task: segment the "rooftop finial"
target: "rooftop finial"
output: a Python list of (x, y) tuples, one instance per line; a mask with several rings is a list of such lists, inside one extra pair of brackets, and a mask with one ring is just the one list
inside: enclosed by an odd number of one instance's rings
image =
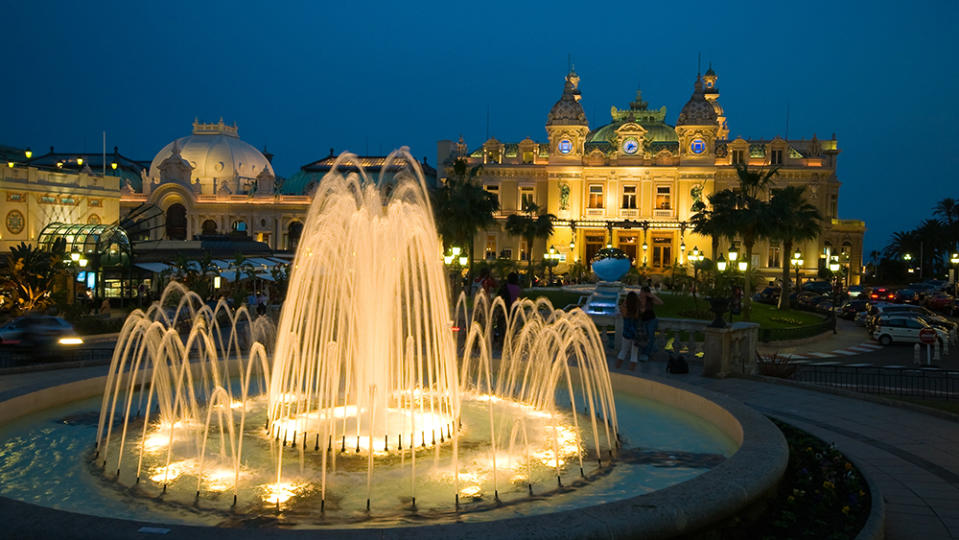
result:
[(701, 74), (701, 52), (699, 52), (697, 56), (697, 79), (699, 79)]

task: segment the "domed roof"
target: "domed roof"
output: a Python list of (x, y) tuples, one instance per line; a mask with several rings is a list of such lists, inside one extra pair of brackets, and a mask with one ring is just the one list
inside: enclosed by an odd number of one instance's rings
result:
[(549, 112), (546, 126), (561, 125), (589, 126), (588, 124), (585, 113), (580, 102), (581, 94), (578, 88), (579, 77), (572, 69), (567, 76), (563, 94), (559, 101), (557, 101)]
[[(674, 142), (678, 141), (678, 137), (674, 129), (670, 126), (664, 123), (640, 123), (646, 131), (646, 139), (651, 142)], [(599, 128), (591, 132), (588, 136), (586, 141), (587, 143), (600, 142), (612, 142), (616, 136), (616, 129), (623, 125), (624, 121), (614, 121)]]
[(697, 77), (692, 96), (680, 112), (676, 125), (717, 125), (717, 114), (713, 105), (705, 97), (701, 79)]
[(192, 169), (190, 176), (192, 180), (244, 178), (255, 179), (265, 171), (268, 176), (275, 176), (271, 165), (263, 153), (239, 138), (236, 126), (227, 126), (222, 119), (216, 124), (202, 124), (194, 121), (192, 135), (179, 138), (168, 144), (157, 153), (149, 168), (149, 177), (160, 178), (159, 165), (172, 156), (176, 148), (181, 157)]

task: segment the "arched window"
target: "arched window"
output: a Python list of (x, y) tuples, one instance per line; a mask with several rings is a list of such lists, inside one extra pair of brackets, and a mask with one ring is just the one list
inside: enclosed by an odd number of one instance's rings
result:
[(288, 250), (294, 251), (297, 249), (298, 243), (302, 234), (303, 224), (298, 221), (292, 221), (288, 227)]
[(202, 224), (201, 231), (203, 235), (213, 235), (217, 233), (217, 225), (215, 221), (210, 219), (206, 219)]
[(174, 203), (166, 210), (166, 230), (167, 238), (171, 240), (186, 240), (187, 232), (187, 228), (186, 209), (182, 204)]

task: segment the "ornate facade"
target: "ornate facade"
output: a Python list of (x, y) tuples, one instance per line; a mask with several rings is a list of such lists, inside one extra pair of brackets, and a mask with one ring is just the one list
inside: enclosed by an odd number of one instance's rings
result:
[[(458, 157), (483, 166), (479, 181), (500, 200), (499, 226), (476, 235), (477, 258), (541, 259), (552, 246), (560, 257), (560, 272), (574, 261), (588, 262), (597, 250), (610, 243), (628, 253), (636, 266), (661, 277), (684, 263), (694, 246), (711, 259), (711, 240), (692, 233), (689, 223), (694, 203), (714, 192), (739, 185), (735, 166), (778, 167), (772, 186), (805, 185), (807, 196), (824, 217), (822, 234), (818, 239), (795, 246), (803, 253), (803, 276), (815, 276), (821, 263), (829, 254), (842, 254), (841, 262), (849, 268), (850, 284), (860, 281), (864, 222), (839, 219), (837, 212), (840, 183), (835, 173), (839, 151), (835, 136), (827, 140), (812, 139), (730, 140), (726, 114), (720, 104), (716, 73), (710, 68), (702, 77), (697, 76), (691, 96), (673, 126), (666, 122), (666, 108), (650, 109), (639, 91), (627, 109), (611, 108), (611, 121), (592, 130), (580, 103), (579, 76), (572, 70), (566, 77), (563, 93), (546, 117), (547, 143), (527, 139), (516, 143), (504, 143), (492, 138), (470, 152), (464, 142), (439, 142), (439, 162), (448, 164)], [(522, 210), (527, 200), (558, 217), (552, 237), (531, 247), (503, 230), (506, 217)], [(780, 245), (762, 241), (754, 245), (752, 267), (771, 277), (781, 274), (782, 264), (790, 265), (791, 254), (784, 254)], [(720, 247), (723, 252), (730, 247), (724, 242)]]

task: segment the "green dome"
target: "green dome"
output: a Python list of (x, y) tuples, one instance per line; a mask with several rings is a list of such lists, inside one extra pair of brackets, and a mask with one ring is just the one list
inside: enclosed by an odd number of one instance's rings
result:
[[(646, 138), (651, 142), (678, 142), (678, 137), (673, 127), (666, 124), (658, 122), (652, 123), (640, 123), (643, 128), (647, 130)], [(590, 133), (587, 138), (587, 143), (596, 143), (603, 142), (612, 143), (615, 139), (617, 129), (622, 126), (625, 122), (621, 121), (615, 121), (599, 128)]]

